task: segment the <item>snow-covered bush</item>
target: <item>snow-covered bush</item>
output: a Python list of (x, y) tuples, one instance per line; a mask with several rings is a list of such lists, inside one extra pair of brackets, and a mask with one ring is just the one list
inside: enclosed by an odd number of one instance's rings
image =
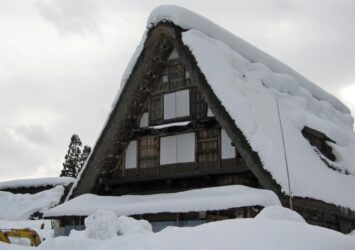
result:
[(111, 238), (117, 235), (118, 229), (118, 220), (117, 215), (110, 211), (99, 210), (93, 214), (87, 217), (84, 222), (86, 227), (85, 234), (88, 238), (97, 239), (103, 240)]
[(139, 233), (143, 233), (152, 232), (152, 226), (148, 221), (144, 220), (137, 220), (133, 218), (124, 216), (118, 217), (117, 218), (116, 214), (110, 211), (99, 210), (85, 219), (85, 224), (86, 228), (85, 233), (86, 237), (94, 239), (98, 239), (103, 240), (111, 238), (118, 235), (123, 235)]
[(125, 216), (120, 216), (118, 219), (119, 236), (120, 235), (124, 235), (140, 233), (148, 233), (152, 232), (152, 226), (148, 221), (144, 220), (137, 220), (133, 218)]
[(301, 222), (305, 222), (304, 218), (301, 215), (294, 211), (284, 207), (278, 206), (268, 206), (270, 207), (266, 207), (254, 218), (259, 219), (268, 219), (285, 220)]

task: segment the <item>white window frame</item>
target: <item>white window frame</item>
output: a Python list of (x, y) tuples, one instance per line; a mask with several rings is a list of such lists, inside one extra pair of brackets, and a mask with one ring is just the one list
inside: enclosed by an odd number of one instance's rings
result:
[(175, 47), (170, 54), (168, 58), (168, 60), (171, 60), (179, 58), (179, 55)]
[(137, 155), (138, 145), (137, 140), (133, 140), (135, 141), (130, 141), (126, 149), (125, 154), (125, 169), (133, 169), (137, 168), (138, 163), (137, 159)]
[(172, 164), (181, 163), (195, 162), (195, 147), (196, 143), (195, 138), (195, 132), (191, 133), (188, 133), (170, 136), (160, 137), (160, 165)]
[(148, 112), (144, 112), (141, 117), (140, 120), (140, 128), (148, 127), (149, 125), (149, 114)]
[(163, 96), (164, 107), (163, 114), (164, 120), (186, 117), (190, 116), (190, 93), (189, 89), (183, 89), (185, 90), (181, 90), (174, 92), (168, 93)]
[(236, 151), (234, 146), (232, 146), (232, 141), (229, 137), (224, 129), (221, 129), (221, 158), (224, 159), (231, 159), (236, 157)]

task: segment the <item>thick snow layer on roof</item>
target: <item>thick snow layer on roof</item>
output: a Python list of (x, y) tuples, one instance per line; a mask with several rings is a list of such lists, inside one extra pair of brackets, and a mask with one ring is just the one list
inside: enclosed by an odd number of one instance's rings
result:
[(162, 21), (170, 21), (183, 28), (189, 30), (191, 29), (198, 30), (210, 37), (222, 41), (229, 47), (251, 61), (261, 63), (268, 66), (267, 67), (271, 70), (277, 73), (286, 74), (292, 76), (299, 85), (308, 90), (317, 100), (325, 100), (344, 113), (351, 113), (345, 105), (332, 95), (330, 95), (313, 83), (306, 79), (298, 73), (276, 59), (224, 29), (198, 14), (178, 6), (168, 5), (162, 5), (153, 10), (147, 22), (147, 26), (150, 27), (155, 25)]
[(114, 212), (118, 215), (129, 215), (155, 213), (168, 212), (180, 212), (201, 211), (225, 209), (232, 208), (258, 205), (263, 207), (273, 205), (281, 205), (278, 197), (272, 191), (252, 188), (240, 185), (227, 186), (199, 189), (184, 192), (149, 195), (128, 195), (116, 197), (112, 196), (99, 196), (91, 194), (85, 194), (77, 197), (49, 210), (44, 213), (44, 217), (49, 217), (78, 215), (82, 216), (91, 214), (98, 210), (109, 210)]
[[(314, 198), (355, 210), (355, 197), (352, 190), (355, 190), (355, 138), (353, 130), (353, 120), (347, 107), (336, 98), (329, 94), (282, 63), (206, 19), (188, 10), (174, 6), (162, 6), (154, 9), (147, 23), (152, 26), (162, 21), (170, 21), (187, 30), (182, 36), (183, 43), (189, 47), (199, 66), (213, 90), (237, 125), (243, 132), (254, 151), (258, 153), (264, 167), (282, 187), (282, 191), (289, 194), (285, 152), (289, 169), (291, 192), (294, 196)], [(333, 149), (336, 159), (333, 165), (350, 175), (339, 173), (333, 170), (326, 165), (317, 152), (303, 136), (301, 130), (306, 126), (322, 132), (336, 143), (328, 143)], [(283, 138), (287, 146), (284, 150), (283, 143)]]
[(54, 188), (33, 194), (15, 194), (8, 192), (0, 191), (0, 220), (25, 220), (29, 218), (33, 213), (38, 212), (42, 213), (48, 209), (58, 204), (64, 192), (64, 186), (56, 186)]
[(49, 186), (53, 186), (62, 185), (66, 186), (74, 182), (76, 178), (68, 177), (47, 177), (45, 178), (24, 179), (21, 179), (2, 182), (0, 182), (0, 190), (2, 189), (15, 188), (30, 187)]
[[(208, 223), (194, 227), (169, 227), (157, 233), (145, 233), (114, 236), (104, 240), (90, 238), (85, 234), (79, 232), (75, 233), (71, 233), (69, 237), (58, 237), (44, 241), (37, 249), (42, 250), (75, 250), (79, 249), (92, 250), (109, 250), (118, 248), (121, 250), (138, 250), (142, 249), (149, 250), (213, 250), (217, 249), (232, 250), (236, 249), (241, 250), (258, 250), (262, 249), (269, 250), (312, 250), (316, 249), (329, 250), (353, 250), (355, 247), (355, 237), (347, 235), (328, 229), (298, 222), (283, 220), (234, 219)], [(33, 248), (4, 244), (0, 243), (0, 248), (7, 250), (29, 250)]]

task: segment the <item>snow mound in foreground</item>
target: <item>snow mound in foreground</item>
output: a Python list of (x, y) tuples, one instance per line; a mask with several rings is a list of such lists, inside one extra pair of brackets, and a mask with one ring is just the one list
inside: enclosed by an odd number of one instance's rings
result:
[(88, 238), (103, 240), (111, 238), (117, 235), (118, 227), (117, 228), (118, 223), (118, 219), (116, 215), (112, 212), (108, 211), (100, 210), (95, 213), (87, 217), (84, 222), (86, 227), (85, 234)]
[[(296, 223), (291, 221), (283, 220), (233, 219), (216, 222), (213, 222), (190, 228), (185, 228), (169, 227), (162, 231), (157, 233), (148, 233), (136, 235), (126, 235), (114, 237), (106, 240), (102, 240), (74, 237), (59, 237), (45, 241), (36, 249), (43, 250), (75, 250), (79, 249), (92, 250), (107, 250), (111, 249), (130, 250), (138, 250), (142, 249), (149, 250), (214, 250), (218, 249), (229, 250), (258, 250), (262, 249), (273, 250), (312, 250), (316, 249), (329, 250), (351, 250), (355, 249), (355, 237), (324, 228), (310, 225), (306, 223)], [(13, 247), (0, 243), (0, 249), (30, 250), (34, 248), (22, 247)]]
[(11, 220), (15, 221), (28, 219), (33, 213), (38, 212), (42, 213), (48, 209), (58, 204), (64, 192), (64, 186), (57, 186), (57, 187), (34, 194), (12, 194), (14, 193), (0, 191), (0, 220)]
[(278, 206), (270, 206), (265, 208), (254, 218), (259, 219), (266, 219), (285, 220), (294, 221), (306, 223), (306, 222), (302, 216), (296, 212), (284, 207)]
[(144, 220), (137, 220), (133, 218), (125, 216), (120, 216), (118, 219), (119, 231), (119, 235), (125, 235), (141, 233), (151, 233), (152, 231), (152, 226), (148, 221)]
[(85, 224), (86, 228), (85, 233), (86, 237), (93, 239), (97, 239), (102, 240), (109, 239), (115, 236), (120, 235), (126, 235), (140, 233), (147, 233), (152, 232), (152, 227), (148, 221), (144, 220), (138, 220), (125, 216), (117, 217), (115, 213), (111, 212), (112, 211), (99, 210), (85, 219)]

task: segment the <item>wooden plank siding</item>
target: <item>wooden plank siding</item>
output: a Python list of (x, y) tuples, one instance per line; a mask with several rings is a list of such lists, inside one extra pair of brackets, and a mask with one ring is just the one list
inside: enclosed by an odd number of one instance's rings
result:
[[(130, 140), (137, 140), (138, 144), (137, 157), (137, 168), (133, 169), (125, 169), (123, 160), (116, 168), (114, 172), (109, 179), (116, 178), (150, 177), (159, 176), (168, 176), (198, 172), (199, 173), (222, 169), (236, 170), (240, 165), (243, 170), (245, 166), (245, 162), (237, 158), (221, 160), (221, 128), (216, 118), (207, 118), (207, 103), (198, 88), (198, 80), (197, 75), (192, 69), (192, 64), (183, 56), (179, 57), (166, 61), (159, 75), (153, 80), (151, 85), (147, 86), (149, 90), (148, 97), (140, 98), (135, 98), (135, 102), (130, 104), (142, 110), (138, 113), (148, 112), (149, 118), (149, 126), (152, 126), (183, 121), (191, 121), (192, 125), (184, 128), (179, 127), (163, 129), (139, 128), (139, 120), (141, 115), (135, 118), (135, 129)], [(195, 162), (170, 164), (160, 165), (160, 137), (178, 134), (186, 133), (189, 132), (195, 132)], [(189, 115), (184, 117), (178, 117), (164, 121), (164, 95), (181, 90), (189, 90)], [(124, 158), (125, 149), (118, 154), (118, 158)], [(178, 54), (183, 55), (177, 47)]]

